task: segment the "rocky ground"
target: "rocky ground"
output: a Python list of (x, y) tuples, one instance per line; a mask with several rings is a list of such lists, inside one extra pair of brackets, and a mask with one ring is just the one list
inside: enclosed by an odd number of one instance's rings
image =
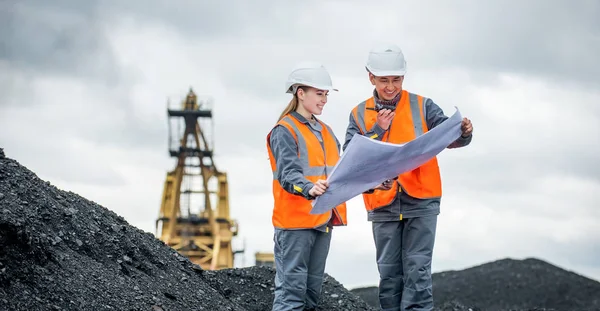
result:
[(148, 233), (143, 232), (131, 226), (122, 218), (109, 210), (74, 193), (62, 191), (42, 180), (15, 161), (4, 157), (0, 154), (0, 261), (0, 306), (6, 310), (244, 310), (223, 297), (220, 293), (205, 282), (199, 269)]
[[(442, 306), (448, 310), (491, 310), (600, 310), (600, 283), (590, 279), (565, 270), (538, 259), (531, 258), (523, 260), (504, 259), (488, 263), (460, 271), (450, 271), (437, 273), (433, 275), (434, 288), (434, 298), (436, 306)], [(372, 306), (377, 306), (377, 287), (368, 287), (351, 290)]]
[[(0, 147), (0, 310), (237, 310), (270, 310), (273, 297), (274, 270), (267, 267), (253, 267), (215, 271), (203, 271), (150, 234), (131, 226), (120, 216), (96, 203), (71, 192), (65, 192), (38, 178), (35, 174), (12, 159), (6, 157)], [(513, 261), (503, 260), (461, 271), (453, 271), (435, 274), (434, 279), (437, 310), (446, 311), (513, 310), (599, 310), (600, 284), (538, 260)], [(319, 310), (377, 310), (377, 288), (348, 290), (327, 274), (324, 285), (323, 298)]]

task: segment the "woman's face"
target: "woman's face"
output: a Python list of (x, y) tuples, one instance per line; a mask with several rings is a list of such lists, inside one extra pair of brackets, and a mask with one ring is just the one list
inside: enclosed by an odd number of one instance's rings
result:
[(322, 90), (310, 87), (312, 88), (301, 89), (299, 88), (297, 93), (299, 101), (303, 108), (312, 114), (317, 115), (321, 114), (324, 106), (327, 102), (328, 90)]

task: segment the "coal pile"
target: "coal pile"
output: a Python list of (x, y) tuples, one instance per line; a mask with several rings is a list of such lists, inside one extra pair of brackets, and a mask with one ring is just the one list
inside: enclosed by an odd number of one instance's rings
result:
[[(40, 179), (33, 173), (15, 161), (6, 157), (0, 147), (0, 310), (150, 310), (154, 311), (185, 310), (268, 310), (272, 303), (274, 270), (266, 268), (255, 267), (217, 271), (204, 271), (153, 236), (130, 225), (120, 216), (96, 203), (71, 192), (65, 192)], [(321, 310), (374, 310), (327, 275)]]
[(244, 310), (227, 300), (203, 280), (200, 269), (150, 234), (132, 227), (122, 218), (109, 210), (74, 193), (62, 191), (42, 180), (15, 161), (0, 155), (0, 240), (0, 309), (5, 310), (236, 310)]
[[(240, 269), (233, 269), (214, 271), (206, 271), (204, 274), (205, 279), (226, 298), (250, 311), (260, 311), (271, 310), (273, 298), (275, 270), (272, 268), (264, 266), (256, 266)], [(323, 286), (322, 299), (316, 311), (325, 310), (362, 310), (360, 311), (379, 310), (370, 306), (359, 297), (350, 292), (341, 284), (326, 273)]]
[[(433, 288), (435, 305), (440, 306), (440, 310), (470, 310), (474, 311), (483, 310), (600, 310), (600, 282), (595, 281), (560, 268), (541, 260), (532, 258), (522, 260), (504, 259), (488, 263), (460, 271), (448, 271), (433, 274)], [(378, 291), (376, 287), (369, 287), (350, 290), (375, 307), (377, 304), (377, 295)]]

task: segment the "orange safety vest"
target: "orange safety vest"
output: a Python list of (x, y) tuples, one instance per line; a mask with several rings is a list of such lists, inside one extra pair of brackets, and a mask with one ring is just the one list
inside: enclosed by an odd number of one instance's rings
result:
[[(342, 203), (330, 211), (320, 214), (313, 215), (309, 213), (312, 208), (311, 201), (300, 195), (290, 193), (283, 188), (277, 178), (276, 163), (270, 145), (271, 131), (267, 136), (267, 145), (273, 176), (272, 188), (274, 200), (274, 206), (272, 218), (273, 225), (278, 228), (288, 229), (315, 228), (328, 223), (333, 216), (332, 225), (339, 226), (347, 224), (346, 203)], [(318, 119), (322, 127), (323, 148), (316, 135), (307, 126), (289, 114), (276, 123), (287, 128), (293, 135), (297, 145), (297, 151), (302, 167), (302, 172), (305, 178), (314, 183), (318, 180), (327, 178), (327, 172), (331, 172), (340, 157), (340, 151), (330, 128)], [(302, 188), (295, 186), (297, 192), (301, 192)]]
[[(373, 193), (363, 193), (363, 198), (367, 212), (391, 204), (398, 192), (404, 188), (405, 192), (411, 196), (422, 199), (441, 197), (442, 193), (441, 178), (437, 158), (434, 157), (423, 165), (411, 171), (400, 174), (390, 190), (381, 190), (375, 189)], [(428, 131), (423, 105), (423, 97), (403, 90), (400, 101), (397, 105), (394, 118), (391, 123), (390, 128), (384, 134), (381, 140), (393, 143), (401, 144), (412, 140)], [(375, 108), (375, 101), (372, 97), (355, 107), (352, 111), (353, 116), (358, 125), (360, 131), (363, 135), (375, 125), (378, 112), (366, 108)]]

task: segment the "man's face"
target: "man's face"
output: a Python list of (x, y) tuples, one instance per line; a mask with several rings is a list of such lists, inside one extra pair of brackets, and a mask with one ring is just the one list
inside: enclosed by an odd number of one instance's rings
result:
[(375, 87), (378, 95), (380, 99), (387, 100), (391, 100), (398, 94), (402, 91), (402, 85), (404, 76), (375, 76), (369, 72), (369, 77), (371, 82)]

